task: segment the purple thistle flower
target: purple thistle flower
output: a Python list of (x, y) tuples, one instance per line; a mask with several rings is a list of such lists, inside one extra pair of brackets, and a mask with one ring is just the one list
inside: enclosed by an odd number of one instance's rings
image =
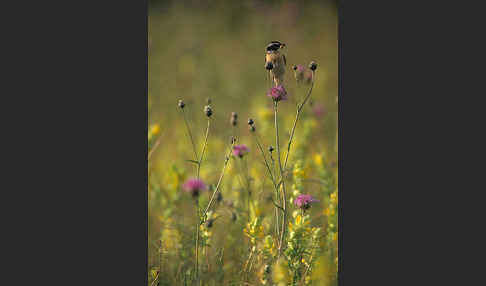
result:
[(272, 87), (268, 93), (267, 92), (267, 96), (271, 97), (275, 101), (286, 100), (288, 96), (288, 95), (285, 89), (282, 85), (278, 85), (277, 87)]
[(233, 155), (241, 158), (246, 154), (249, 152), (249, 149), (246, 145), (242, 144), (241, 145), (237, 145), (233, 146)]
[(207, 187), (202, 180), (193, 178), (189, 179), (188, 179), (182, 186), (184, 190), (185, 191), (189, 193), (194, 197), (198, 197), (200, 192), (203, 191), (207, 190)]
[(298, 207), (305, 210), (309, 209), (311, 205), (311, 203), (316, 202), (318, 202), (318, 200), (314, 199), (311, 195), (301, 194), (295, 199), (294, 204)]

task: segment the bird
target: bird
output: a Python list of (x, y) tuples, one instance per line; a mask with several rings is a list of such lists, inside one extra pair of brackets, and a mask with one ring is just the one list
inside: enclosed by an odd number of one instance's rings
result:
[(266, 68), (270, 65), (267, 63), (272, 63), (273, 66), (270, 70), (270, 75), (273, 79), (276, 86), (282, 85), (284, 78), (285, 71), (286, 61), (285, 55), (280, 51), (287, 45), (278, 41), (271, 41), (266, 47), (265, 62)]

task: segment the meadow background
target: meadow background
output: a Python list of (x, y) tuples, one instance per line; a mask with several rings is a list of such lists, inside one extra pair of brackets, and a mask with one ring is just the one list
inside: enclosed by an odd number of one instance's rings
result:
[[(186, 104), (185, 111), (190, 123), (198, 148), (202, 145), (207, 121), (203, 111), (207, 98), (211, 99), (213, 112), (205, 159), (201, 169), (201, 178), (209, 184), (216, 184), (224, 162), (225, 152), (232, 135), (251, 149), (246, 159), (252, 186), (252, 204), (250, 218), (244, 210), (240, 169), (237, 160), (231, 159), (221, 187), (223, 198), (212, 215), (217, 219), (205, 235), (209, 246), (205, 246), (201, 258), (201, 285), (296, 285), (288, 266), (271, 264), (271, 278), (265, 278), (264, 269), (269, 262), (264, 257), (265, 237), (272, 234), (274, 208), (269, 198), (273, 195), (271, 184), (266, 178), (262, 157), (248, 129), (247, 118), (253, 118), (264, 147), (275, 146), (272, 103), (266, 95), (269, 85), (264, 63), (265, 46), (270, 41), (277, 40), (288, 44), (284, 52), (287, 58), (286, 88), (291, 97), (279, 105), (281, 138), (280, 145), (285, 151), (295, 114), (296, 104), (302, 100), (308, 88), (296, 84), (291, 67), (295, 63), (306, 66), (314, 60), (318, 65), (311, 101), (305, 106), (297, 127), (289, 159), (288, 196), (291, 201), (294, 191), (311, 194), (321, 201), (310, 208), (311, 228), (321, 228), (318, 253), (313, 256), (312, 274), (302, 283), (317, 285), (337, 285), (337, 127), (338, 63), (338, 28), (337, 7), (335, 1), (150, 1), (149, 6), (149, 80), (148, 87), (149, 119), (149, 203), (149, 285), (157, 278), (154, 285), (189, 285), (194, 259), (194, 204), (189, 195), (181, 191), (181, 186), (186, 179), (194, 176), (194, 165), (185, 161), (194, 157), (177, 101), (181, 98)], [(246, 274), (241, 272), (247, 262), (252, 244), (244, 232), (248, 222), (259, 216), (263, 232), (255, 244), (261, 256), (255, 259)], [(231, 111), (238, 113), (238, 126), (233, 128), (230, 124)], [(209, 192), (201, 196), (201, 205), (207, 204)], [(293, 224), (295, 207), (291, 205), (289, 219)]]

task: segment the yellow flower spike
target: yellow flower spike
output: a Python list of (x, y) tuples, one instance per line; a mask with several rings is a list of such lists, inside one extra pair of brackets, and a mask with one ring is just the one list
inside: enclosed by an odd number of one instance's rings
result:
[(296, 219), (295, 217), (295, 221), (296, 225), (299, 225), (301, 221), (302, 217), (300, 215), (297, 215)]
[(338, 239), (338, 233), (336, 233), (338, 232), (334, 233), (333, 237), (333, 241), (337, 241)]
[(153, 136), (154, 135), (158, 135), (160, 132), (160, 125), (158, 124), (154, 124), (151, 128)]
[(337, 202), (337, 192), (333, 192), (330, 196), (330, 202), (334, 204)]
[(323, 160), (322, 155), (318, 154), (315, 154), (313, 158), (315, 164), (319, 166), (322, 166)]
[(330, 214), (330, 210), (331, 209), (327, 208), (324, 210), (324, 214), (327, 216), (331, 215)]

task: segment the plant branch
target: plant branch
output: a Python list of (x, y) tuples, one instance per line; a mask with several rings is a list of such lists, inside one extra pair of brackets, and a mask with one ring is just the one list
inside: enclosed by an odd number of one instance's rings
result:
[(298, 120), (302, 110), (304, 106), (309, 98), (313, 90), (315, 73), (313, 70), (312, 75), (312, 79), (311, 86), (307, 94), (302, 103), (298, 106), (295, 119), (294, 118), (293, 128), (292, 126), (289, 142), (287, 148), (286, 159), (285, 157), (284, 167), (282, 168), (286, 169), (287, 164), (290, 151), (291, 144), (292, 144), (295, 131)]
[(204, 154), (207, 144), (208, 137), (210, 126), (210, 120), (208, 117), (208, 122), (205, 137), (205, 139), (202, 150), (201, 155), (198, 161), (197, 174), (197, 178), (199, 178), (200, 170), (200, 169), (202, 162)]

